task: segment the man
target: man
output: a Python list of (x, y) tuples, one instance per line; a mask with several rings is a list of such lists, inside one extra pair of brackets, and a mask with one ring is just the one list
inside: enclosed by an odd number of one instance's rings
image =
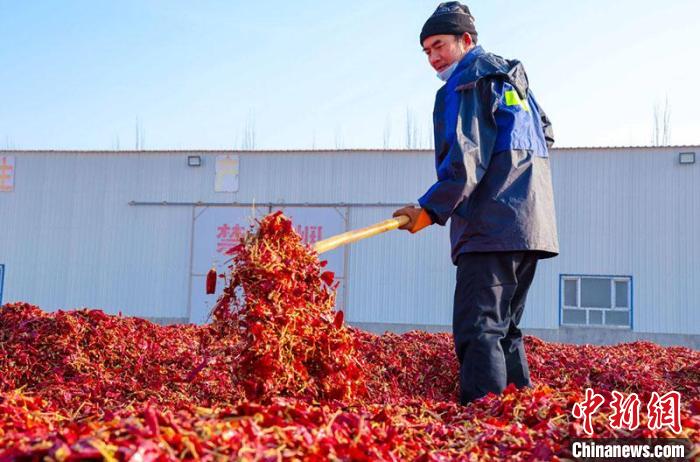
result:
[(538, 259), (554, 257), (559, 253), (548, 151), (554, 141), (550, 123), (529, 89), (527, 76), (520, 62), (508, 60), (484, 51), (477, 43), (477, 32), (469, 8), (457, 2), (441, 3), (423, 27), (419, 38), (431, 65), (445, 83), (437, 92), (434, 110), (434, 123), (437, 181), (418, 201), (420, 207), (406, 207), (395, 211), (394, 216), (407, 215), (411, 221), (401, 228), (414, 233), (433, 223), (444, 225), (449, 219), (453, 262), (457, 267), (457, 279), (454, 299), (453, 329), (456, 352), (460, 365), (461, 402), (465, 404), (490, 392), (500, 393), (510, 382), (521, 388), (532, 385), (519, 324), (528, 290), (533, 279)]

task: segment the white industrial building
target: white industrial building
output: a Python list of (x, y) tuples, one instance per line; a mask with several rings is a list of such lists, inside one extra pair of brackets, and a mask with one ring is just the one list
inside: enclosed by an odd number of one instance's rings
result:
[[(204, 275), (213, 263), (223, 269), (226, 249), (253, 217), (280, 208), (293, 218), (298, 230), (308, 242), (387, 219), (396, 208), (414, 202), (435, 181), (432, 150), (343, 150), (321, 151), (0, 151), (0, 302), (26, 301), (48, 310), (88, 307), (170, 323), (203, 322), (216, 297), (204, 294)], [(700, 165), (695, 161), (699, 146), (675, 147), (569, 148), (552, 150), (551, 157), (561, 256), (541, 261), (529, 295), (522, 324), (526, 331), (545, 339), (570, 342), (611, 343), (641, 339), (700, 348)], [(451, 262), (448, 229), (434, 226), (415, 235), (394, 231), (329, 253), (329, 264), (341, 280), (338, 302), (350, 323), (373, 331), (418, 329), (450, 331), (455, 270)]]

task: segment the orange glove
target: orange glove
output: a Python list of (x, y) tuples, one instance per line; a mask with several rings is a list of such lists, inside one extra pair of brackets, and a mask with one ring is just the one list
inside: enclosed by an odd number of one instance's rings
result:
[(401, 229), (407, 230), (413, 234), (423, 229), (424, 228), (433, 224), (432, 219), (425, 209), (412, 206), (399, 209), (392, 214), (395, 217), (404, 215), (409, 217), (410, 221), (406, 224), (400, 227)]

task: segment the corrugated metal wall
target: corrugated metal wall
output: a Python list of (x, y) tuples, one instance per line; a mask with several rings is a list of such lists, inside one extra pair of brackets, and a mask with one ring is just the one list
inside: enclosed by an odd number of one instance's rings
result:
[[(153, 318), (180, 320), (187, 317), (193, 205), (172, 205), (178, 203), (348, 204), (349, 228), (365, 226), (390, 216), (396, 205), (414, 201), (434, 180), (432, 153), (426, 152), (312, 152), (240, 153), (239, 193), (214, 193), (214, 160), (218, 152), (138, 153), (2, 152), (16, 157), (15, 192), (0, 194), (0, 264), (6, 264), (4, 301), (25, 300), (47, 309), (87, 306)], [(700, 334), (700, 272), (697, 264), (700, 248), (696, 233), (700, 220), (700, 165), (678, 165), (678, 148), (641, 149), (590, 149), (553, 151), (552, 164), (561, 249), (559, 258), (541, 261), (522, 326), (555, 329), (558, 325), (560, 274), (613, 274), (633, 276), (634, 328), (641, 332)], [(455, 271), (450, 261), (447, 229), (433, 227), (416, 235), (393, 233), (355, 244), (348, 249), (347, 300), (348, 320), (360, 323), (373, 323), (450, 326)], [(202, 154), (203, 167), (187, 167), (187, 154)], [(171, 206), (142, 206), (129, 203), (166, 202)]]
[[(449, 236), (446, 228), (434, 226), (414, 235), (405, 232), (386, 234), (351, 246), (349, 250), (348, 299), (348, 319), (355, 322), (370, 323), (391, 323), (447, 325), (451, 324), (455, 271), (450, 258)], [(380, 221), (390, 215), (396, 208), (384, 207), (371, 209), (363, 208), (353, 208), (350, 213), (351, 228), (356, 228)]]
[(20, 154), (16, 155), (15, 192), (0, 194), (0, 215), (2, 222), (0, 237), (0, 261), (6, 264), (6, 289), (3, 301), (24, 300), (48, 310), (83, 307), (103, 308), (107, 311), (161, 318), (176, 318), (180, 316), (187, 296), (191, 210), (186, 208), (144, 208), (130, 207), (127, 202), (141, 191), (145, 194), (163, 189), (160, 195), (168, 195), (167, 189), (182, 187), (171, 174), (175, 158), (138, 155)]
[[(553, 172), (560, 241), (561, 255), (542, 268), (532, 295), (537, 304), (555, 306), (559, 303), (556, 288), (558, 274), (628, 275), (633, 277), (634, 331), (698, 334), (700, 330), (700, 242), (696, 234), (700, 226), (700, 164), (680, 165), (678, 159), (679, 153), (688, 149), (666, 148), (570, 150), (554, 154)], [(526, 321), (528, 325), (556, 327), (559, 322), (555, 312), (530, 308)]]

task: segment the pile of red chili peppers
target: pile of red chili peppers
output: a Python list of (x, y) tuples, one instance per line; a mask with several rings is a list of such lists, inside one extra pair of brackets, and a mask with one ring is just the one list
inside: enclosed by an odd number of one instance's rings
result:
[(647, 428), (644, 413), (639, 428), (631, 431), (612, 430), (607, 419), (611, 411), (605, 404), (593, 417), (594, 437), (677, 437), (690, 439), (698, 455), (700, 440), (700, 352), (681, 347), (665, 348), (645, 341), (606, 347), (553, 344), (529, 336), (526, 341), (534, 388), (518, 390), (510, 386), (501, 396), (489, 395), (467, 406), (457, 405), (457, 364), (450, 335), (416, 332), (378, 336), (349, 327), (334, 309), (334, 277), (300, 240), (283, 214), (273, 214), (263, 219), (232, 251), (233, 263), (211, 325), (160, 326), (141, 319), (107, 315), (97, 309), (48, 313), (25, 303), (0, 307), (0, 462), (19, 460), (104, 460), (108, 461), (231, 460), (558, 460), (571, 458), (572, 438), (585, 437), (581, 421), (572, 415), (573, 405), (583, 400), (586, 387), (608, 397), (615, 391), (638, 394), (644, 403), (655, 393), (681, 392), (681, 434)]

